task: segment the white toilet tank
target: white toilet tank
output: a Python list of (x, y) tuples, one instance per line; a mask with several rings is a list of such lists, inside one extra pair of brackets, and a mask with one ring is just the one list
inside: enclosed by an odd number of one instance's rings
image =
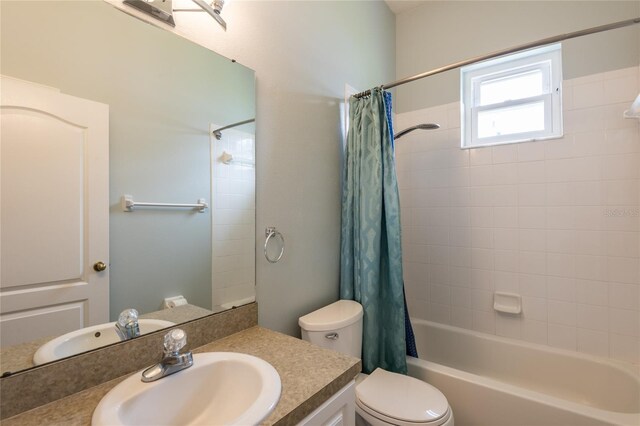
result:
[(299, 318), (299, 324), (302, 330), (302, 338), (316, 345), (350, 355), (357, 358), (361, 357), (363, 310), (360, 304), (351, 300), (341, 300)]

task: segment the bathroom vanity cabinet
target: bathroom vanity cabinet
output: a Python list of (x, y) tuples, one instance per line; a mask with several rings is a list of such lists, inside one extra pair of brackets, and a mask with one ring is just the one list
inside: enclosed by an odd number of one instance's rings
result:
[(355, 425), (355, 380), (353, 380), (319, 407), (301, 421), (298, 426), (314, 426), (318, 425), (327, 426), (351, 426)]
[[(355, 407), (355, 386), (354, 379), (361, 370), (361, 360), (314, 346), (304, 341), (257, 326), (253, 326), (224, 338), (217, 340), (194, 349), (194, 353), (223, 351), (244, 353), (256, 356), (270, 363), (279, 373), (282, 384), (282, 391), (279, 401), (274, 410), (262, 425), (354, 425)], [(45, 420), (48, 426), (77, 425), (90, 425), (92, 415), (95, 408), (104, 395), (132, 373), (84, 390), (53, 402), (2, 420), (3, 426), (15, 426), (27, 424), (38, 424)]]

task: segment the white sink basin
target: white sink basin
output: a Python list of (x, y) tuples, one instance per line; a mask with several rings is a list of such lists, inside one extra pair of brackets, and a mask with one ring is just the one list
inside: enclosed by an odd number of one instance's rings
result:
[(141, 372), (137, 372), (113, 388), (100, 402), (94, 411), (92, 422), (92, 426), (139, 425), (182, 425), (257, 425), (272, 412), (279, 400), (281, 389), (280, 376), (270, 364), (263, 360), (250, 355), (228, 352), (194, 354), (194, 366), (150, 383), (142, 383)]
[[(88, 327), (68, 333), (51, 340), (40, 347), (35, 353), (33, 359), (34, 364), (38, 365), (105, 346), (117, 342), (121, 340), (116, 332), (115, 323), (107, 323)], [(175, 323), (163, 320), (147, 319), (139, 319), (140, 334), (144, 334), (170, 327), (175, 325)]]

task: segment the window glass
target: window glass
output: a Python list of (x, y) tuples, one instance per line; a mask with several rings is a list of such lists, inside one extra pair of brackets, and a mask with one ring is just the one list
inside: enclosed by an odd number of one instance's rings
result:
[(481, 106), (499, 103), (510, 100), (515, 100), (539, 95), (543, 94), (543, 75), (541, 69), (537, 69), (531, 71), (490, 80), (483, 81), (480, 85), (479, 105)]
[(494, 136), (508, 135), (532, 132), (544, 130), (544, 101), (496, 109), (491, 109), (478, 112), (478, 138), (486, 138)]

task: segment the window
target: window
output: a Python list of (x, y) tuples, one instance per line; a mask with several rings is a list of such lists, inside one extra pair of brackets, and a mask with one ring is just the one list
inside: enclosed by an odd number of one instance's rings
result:
[(555, 44), (493, 59), (461, 68), (461, 98), (462, 148), (469, 148), (562, 137), (561, 81), (562, 83), (561, 44)]

